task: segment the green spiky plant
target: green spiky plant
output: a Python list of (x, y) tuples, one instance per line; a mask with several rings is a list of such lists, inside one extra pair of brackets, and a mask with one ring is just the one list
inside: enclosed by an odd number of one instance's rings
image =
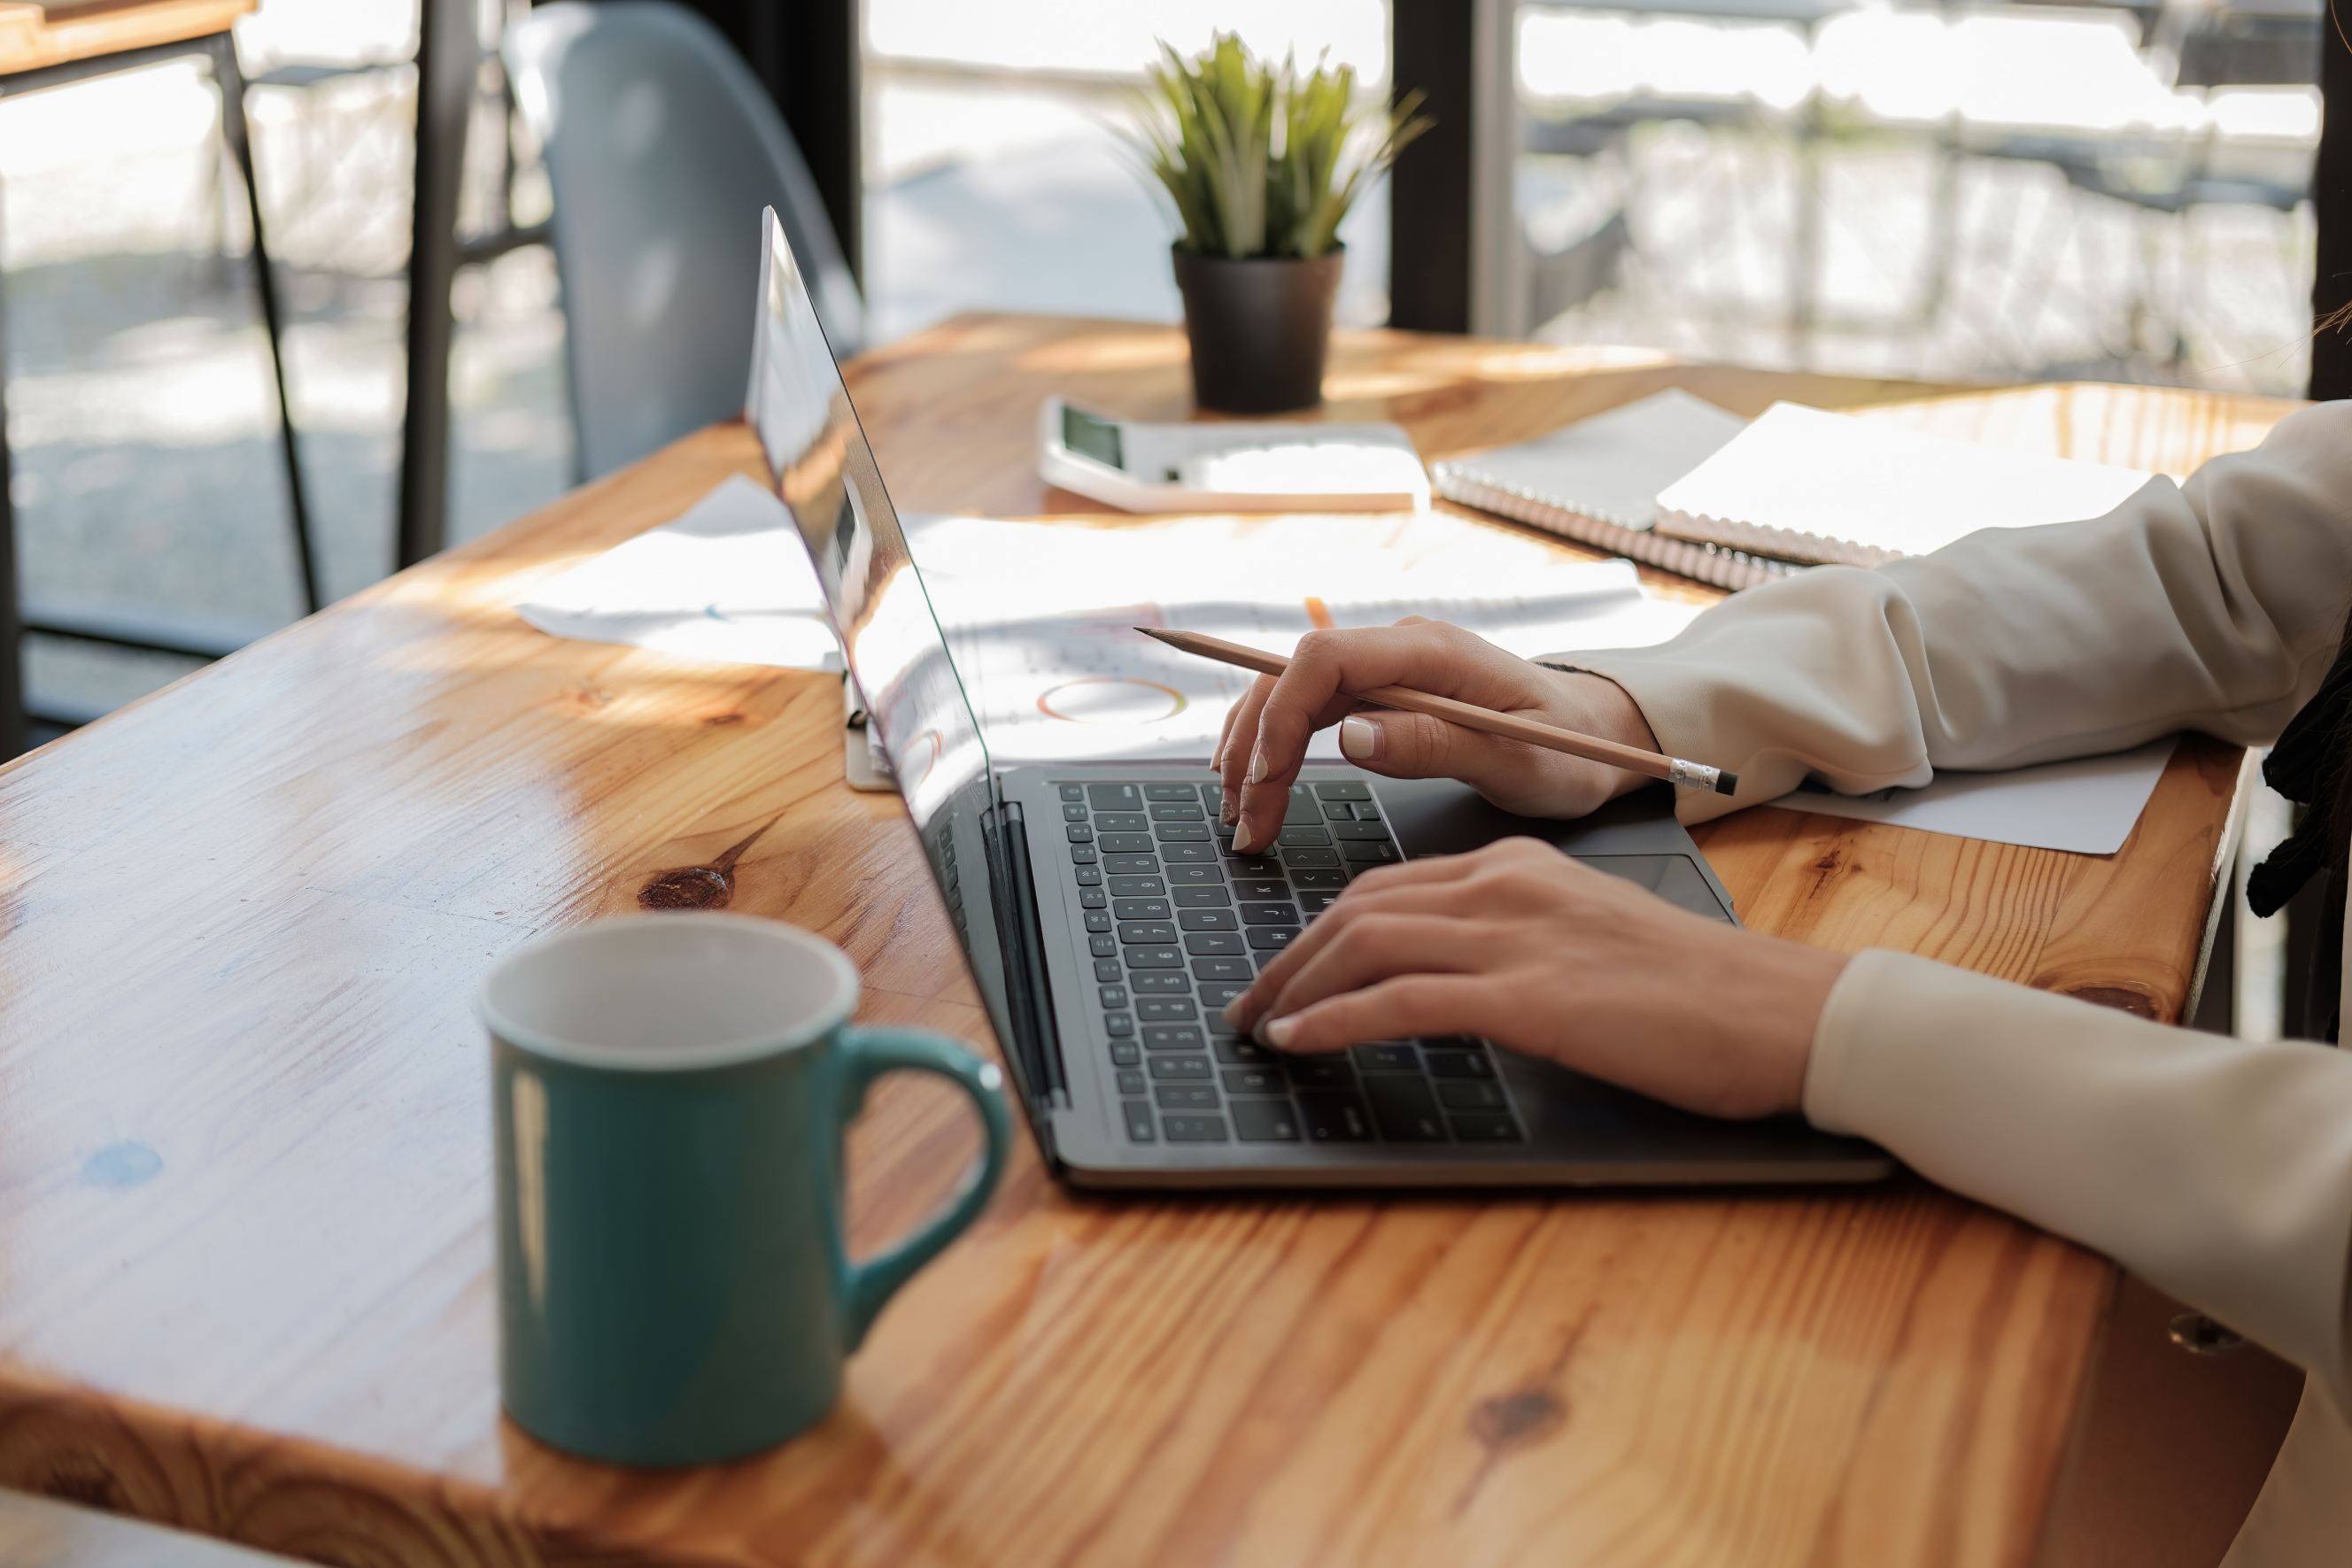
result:
[(1181, 231), (1177, 248), (1208, 257), (1315, 258), (1335, 248), (1339, 226), (1357, 198), (1432, 121), (1419, 111), (1419, 92), (1382, 110), (1357, 103), (1355, 69), (1318, 63), (1305, 73), (1287, 57), (1278, 65), (1255, 57), (1234, 34), (1219, 34), (1206, 51), (1188, 59), (1162, 41), (1139, 103), (1141, 125), (1127, 137), (1145, 172), (1171, 199)]

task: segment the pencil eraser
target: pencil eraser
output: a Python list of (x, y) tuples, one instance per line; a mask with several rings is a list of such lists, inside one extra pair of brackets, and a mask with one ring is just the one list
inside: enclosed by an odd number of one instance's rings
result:
[(1718, 770), (1715, 785), (1716, 792), (1727, 796), (1735, 795), (1738, 785), (1738, 775), (1728, 770)]

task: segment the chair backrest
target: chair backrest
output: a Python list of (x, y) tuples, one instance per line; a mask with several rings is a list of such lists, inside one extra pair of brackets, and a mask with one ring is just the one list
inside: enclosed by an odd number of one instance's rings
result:
[(554, 200), (552, 226), (567, 320), (569, 371), (583, 476), (593, 478), (633, 461), (690, 431), (740, 413), (748, 382), (765, 206), (776, 207), (835, 349), (845, 358), (863, 344), (862, 303), (805, 164), (765, 90), (724, 39), (698, 15), (656, 0), (569, 0), (535, 8), (506, 32), (501, 50), (519, 109), (542, 150)]

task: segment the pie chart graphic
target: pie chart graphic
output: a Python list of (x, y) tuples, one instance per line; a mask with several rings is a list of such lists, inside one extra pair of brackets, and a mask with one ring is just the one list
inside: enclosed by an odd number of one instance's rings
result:
[(1138, 726), (1164, 722), (1183, 713), (1189, 701), (1182, 693), (1160, 683), (1130, 677), (1099, 676), (1076, 679), (1055, 685), (1039, 695), (1035, 706), (1048, 717), (1068, 723), (1107, 726)]

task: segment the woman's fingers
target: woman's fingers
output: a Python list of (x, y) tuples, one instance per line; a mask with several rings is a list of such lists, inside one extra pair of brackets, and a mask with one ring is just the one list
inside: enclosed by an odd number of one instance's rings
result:
[(1241, 793), (1253, 747), (1258, 713), (1273, 688), (1274, 677), (1260, 674), (1228, 714), (1225, 737), (1217, 767), (1222, 785), (1221, 819), (1229, 825), (1238, 822)]
[(1236, 727), (1233, 750), (1250, 749), (1240, 805), (1240, 824), (1254, 847), (1271, 841), (1281, 821), (1288, 793), (1314, 730), (1351, 709), (1354, 704), (1336, 701), (1342, 692), (1398, 683), (1418, 665), (1425, 683), (1435, 684), (1430, 667), (1436, 646), (1434, 625), (1310, 632), (1299, 641), (1286, 671), (1275, 679), (1250, 727)]
[(1331, 997), (1300, 1011), (1270, 1021), (1265, 1034), (1276, 1049), (1304, 1053), (1337, 1051), (1359, 1044), (1409, 1036), (1477, 1035), (1489, 1032), (1484, 1020), (1494, 987), (1475, 976), (1414, 974), (1381, 981), (1368, 988)]
[[(1496, 941), (1489, 922), (1465, 918), (1454, 913), (1391, 909), (1365, 914), (1344, 926), (1283, 978), (1255, 1025), (1261, 1036), (1273, 1023), (1336, 996), (1357, 991), (1407, 974), (1475, 974), (1489, 968), (1496, 958)], [(1445, 890), (1419, 890), (1418, 900), (1444, 901)], [(1419, 1031), (1395, 1028), (1372, 1039), (1392, 1039)]]
[(1463, 857), (1436, 857), (1390, 869), (1441, 870), (1453, 874), (1425, 874), (1417, 880), (1401, 880), (1384, 884), (1385, 891), (1369, 887), (1367, 877), (1314, 921), (1261, 972), (1250, 988), (1228, 1005), (1223, 1016), (1234, 1029), (1246, 1030), (1269, 1012), (1286, 987), (1317, 956), (1359, 921), (1378, 915), (1461, 913), (1460, 891), (1466, 870)]

